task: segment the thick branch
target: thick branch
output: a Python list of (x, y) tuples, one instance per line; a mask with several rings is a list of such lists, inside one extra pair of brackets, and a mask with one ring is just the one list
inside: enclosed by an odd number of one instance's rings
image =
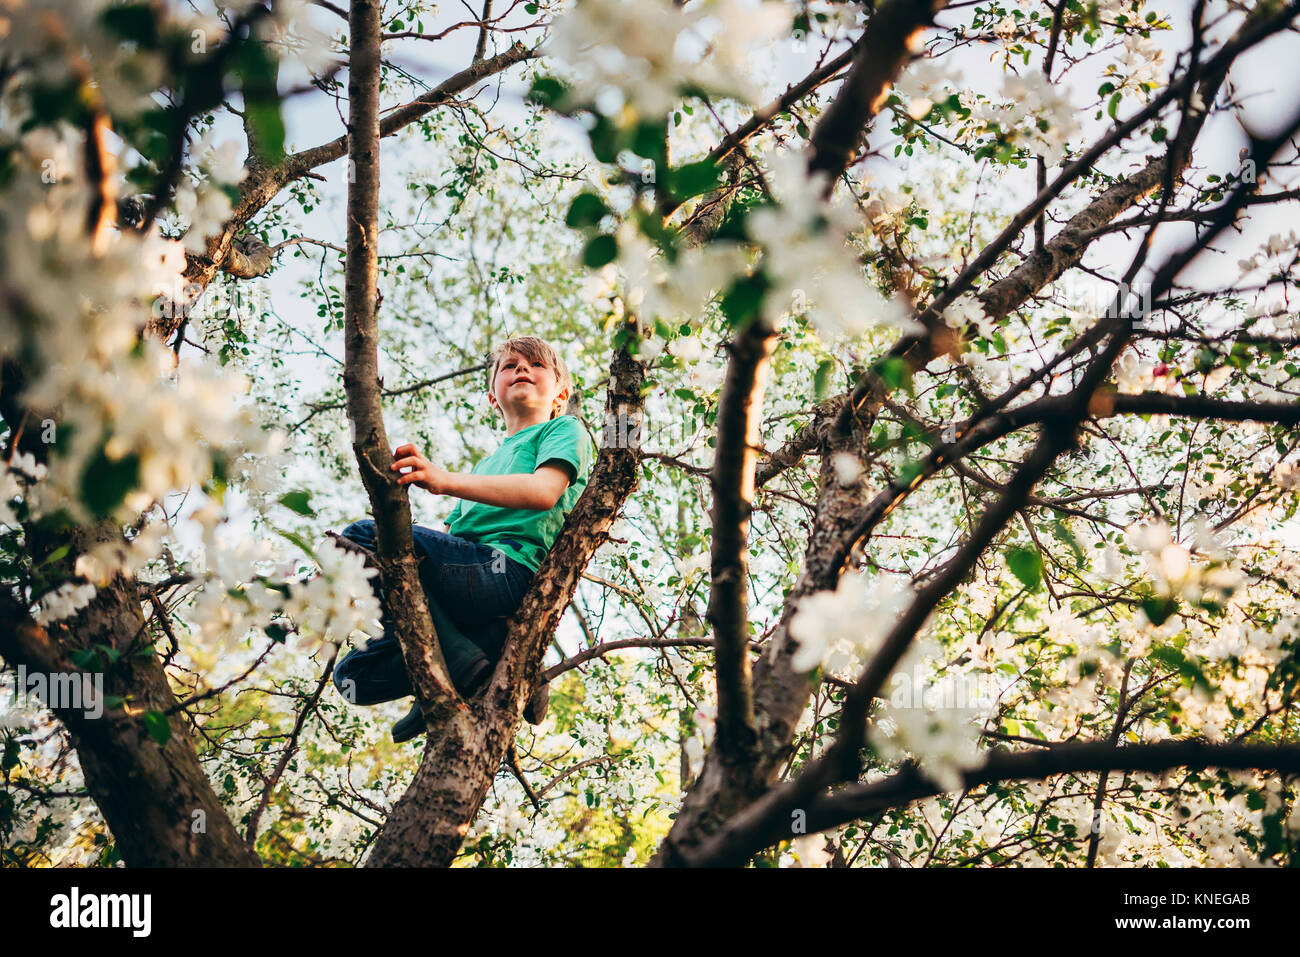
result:
[(832, 184), (851, 162), (872, 118), (878, 113), (899, 73), (910, 59), (914, 42), (922, 30), (932, 24), (934, 15), (947, 5), (947, 0), (888, 0), (876, 6), (856, 47), (854, 63), (835, 99), (822, 115), (811, 137), (810, 173), (825, 172)]
[(353, 448), (372, 508), (376, 529), (377, 551), (391, 627), (395, 630), (418, 699), (425, 713), (444, 712), (461, 706), (437, 642), (414, 556), (411, 512), (407, 490), (391, 478), (391, 456), (382, 414), (378, 368), (378, 322), (377, 318), (379, 147), (380, 0), (353, 0), (350, 10), (351, 66), (349, 73), (349, 161), (354, 172), (347, 196), (347, 252), (345, 268), (345, 386), (348, 416), (353, 428)]
[(713, 495), (710, 599), (706, 616), (714, 630), (718, 709), (715, 744), (723, 761), (742, 761), (757, 743), (748, 646), (748, 531), (754, 491), (755, 450), (758, 446), (762, 399), (770, 360), (777, 338), (774, 328), (761, 315), (749, 324), (727, 347), (730, 354), (718, 412), (716, 452), (710, 478)]
[[(1177, 769), (1198, 770), (1271, 771), (1281, 775), (1300, 774), (1300, 745), (1270, 746), (1233, 744), (1217, 745), (1200, 740), (1169, 740), (1116, 748), (1108, 741), (1055, 743), (1052, 747), (1015, 752), (991, 751), (981, 767), (963, 772), (964, 790), (1006, 781), (1042, 779), (1057, 775), (1112, 771), (1160, 773)], [(833, 793), (819, 796), (808, 804), (806, 825), (811, 834), (946, 792), (926, 776), (915, 766), (908, 764), (895, 774), (873, 783), (852, 783)], [(789, 835), (772, 835), (776, 841)]]

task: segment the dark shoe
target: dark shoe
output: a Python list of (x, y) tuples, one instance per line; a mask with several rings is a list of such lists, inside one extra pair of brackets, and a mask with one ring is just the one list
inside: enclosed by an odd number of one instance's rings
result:
[(544, 720), (547, 713), (549, 702), (549, 683), (543, 682), (535, 688), (523, 711), (523, 717), (532, 725), (540, 725)]
[(463, 698), (467, 699), (473, 696), (485, 686), (491, 678), (494, 672), (494, 663), (484, 658), (476, 666), (464, 683), (463, 690), (458, 688)]
[(427, 731), (426, 723), (417, 701), (411, 707), (407, 714), (392, 727), (392, 737), (395, 742), (401, 743), (414, 738)]
[[(392, 731), (393, 740), (397, 743), (405, 742), (427, 732), (427, 726), (417, 700), (406, 715), (394, 724)], [(482, 659), (465, 682), (465, 688), (461, 691), (462, 697), (469, 698), (479, 691), (490, 679), (494, 670), (491, 662)]]

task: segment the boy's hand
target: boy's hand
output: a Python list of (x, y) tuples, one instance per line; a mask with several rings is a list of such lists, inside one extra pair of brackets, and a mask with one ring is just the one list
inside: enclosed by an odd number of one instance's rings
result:
[(399, 485), (414, 484), (434, 494), (442, 494), (445, 484), (446, 471), (435, 467), (411, 444), (406, 444), (396, 448), (393, 453), (395, 461), (390, 467), (394, 471), (409, 467), (411, 471), (401, 474), (397, 480)]

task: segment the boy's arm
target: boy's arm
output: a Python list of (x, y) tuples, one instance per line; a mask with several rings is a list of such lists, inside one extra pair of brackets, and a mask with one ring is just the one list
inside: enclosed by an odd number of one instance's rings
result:
[(499, 507), (536, 510), (549, 510), (557, 503), (570, 482), (566, 469), (548, 463), (538, 467), (533, 474), (484, 475), (469, 473), (456, 473), (434, 467), (413, 445), (408, 444), (396, 448), (392, 470), (411, 468), (399, 476), (398, 484), (414, 484), (435, 494), (444, 494)]
[(436, 494), (445, 494), (468, 500), (506, 508), (548, 510), (556, 505), (569, 483), (568, 471), (553, 465), (541, 465), (533, 474), (484, 475), (471, 473), (460, 473), (437, 470), (431, 484), (416, 483)]

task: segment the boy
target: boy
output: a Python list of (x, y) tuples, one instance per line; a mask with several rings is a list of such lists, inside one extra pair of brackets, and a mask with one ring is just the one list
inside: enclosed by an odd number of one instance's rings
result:
[[(414, 525), (414, 546), (435, 629), (453, 682), (466, 699), (485, 686), (503, 649), (507, 624), (585, 486), (595, 448), (578, 418), (561, 413), (572, 391), (572, 379), (562, 358), (544, 339), (525, 335), (505, 340), (490, 355), (489, 403), (504, 416), (507, 435), (501, 446), (467, 473), (455, 473), (433, 467), (412, 444), (395, 448), (392, 470), (403, 470), (397, 482), (460, 498), (442, 531)], [(333, 681), (351, 704), (373, 704), (414, 694), (397, 641), (385, 622), (385, 635), (346, 655), (335, 668)], [(338, 544), (374, 552), (374, 522), (368, 519), (349, 524)], [(406, 741), (426, 731), (418, 703), (393, 728), (394, 741)], [(543, 720), (549, 693), (541, 684), (528, 703), (523, 716), (535, 725)], [(377, 578), (371, 580), (383, 603)]]

